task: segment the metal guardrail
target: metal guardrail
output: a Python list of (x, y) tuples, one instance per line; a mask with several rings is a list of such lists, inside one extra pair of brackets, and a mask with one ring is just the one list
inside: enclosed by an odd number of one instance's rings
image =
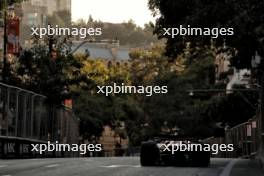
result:
[(52, 104), (48, 104), (45, 96), (29, 91), (16, 87), (0, 83), (0, 153), (0, 159), (5, 151), (5, 156), (18, 157), (17, 154), (22, 154), (11, 148), (11, 153), (17, 153), (15, 154), (9, 154), (8, 146), (22, 145), (20, 141), (34, 142), (45, 143), (48, 141), (57, 141), (61, 143), (73, 144), (74, 143), (78, 144), (78, 122), (74, 115), (72, 111), (64, 106), (56, 106)]
[(243, 123), (225, 131), (225, 137), (220, 137), (216, 138), (212, 137), (205, 139), (203, 142), (210, 144), (233, 144), (234, 148), (234, 151), (230, 152), (229, 151), (223, 152), (218, 153), (220, 154), (214, 155), (212, 156), (214, 157), (227, 158), (235, 158), (239, 157), (248, 158), (254, 158), (258, 151), (258, 147), (260, 146), (259, 139), (258, 141), (260, 132), (258, 126), (259, 126), (259, 122), (257, 118), (253, 118), (247, 122)]
[(48, 129), (47, 125), (48, 115), (48, 108), (45, 104), (46, 97), (32, 92), (15, 87), (0, 83), (0, 136), (11, 136), (35, 139), (42, 140), (48, 140)]
[[(255, 156), (258, 150), (259, 144), (258, 136), (259, 132), (258, 129), (259, 129), (257, 125), (259, 124), (257, 119), (253, 118), (255, 119), (250, 120), (247, 122), (234, 127), (233, 128), (226, 131), (226, 136), (225, 134), (226, 142), (226, 143), (230, 143), (234, 144), (235, 150), (232, 155), (230, 154), (229, 153), (229, 157), (239, 157), (250, 158)], [(228, 152), (227, 155), (228, 157)]]

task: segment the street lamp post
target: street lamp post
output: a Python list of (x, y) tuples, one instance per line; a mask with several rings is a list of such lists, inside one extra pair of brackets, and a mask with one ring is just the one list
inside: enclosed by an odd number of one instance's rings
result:
[(262, 154), (264, 147), (264, 77), (263, 62), (262, 57), (258, 54), (257, 50), (254, 56), (253, 56), (251, 61), (252, 65), (252, 68), (257, 70), (258, 74), (257, 73), (258, 78), (259, 94), (259, 101), (260, 99), (259, 106), (259, 117), (258, 117), (260, 133), (259, 137), (260, 141), (260, 151)]
[(260, 146), (261, 144), (261, 152), (263, 152), (264, 146), (264, 89), (263, 91), (264, 87), (264, 76), (263, 71), (261, 74), (260, 87), (261, 85), (260, 90), (260, 114), (259, 119), (260, 123), (261, 139)]

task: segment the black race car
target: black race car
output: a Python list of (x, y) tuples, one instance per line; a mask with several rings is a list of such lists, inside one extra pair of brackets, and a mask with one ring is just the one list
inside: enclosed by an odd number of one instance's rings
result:
[[(190, 139), (170, 138), (163, 138), (159, 137), (148, 141), (142, 142), (141, 146), (140, 161), (142, 166), (151, 166), (164, 165), (183, 166), (204, 167), (208, 167), (210, 164), (210, 158), (211, 154), (210, 151), (204, 151), (203, 149), (204, 143)], [(186, 150), (180, 150), (179, 146), (180, 147)]]

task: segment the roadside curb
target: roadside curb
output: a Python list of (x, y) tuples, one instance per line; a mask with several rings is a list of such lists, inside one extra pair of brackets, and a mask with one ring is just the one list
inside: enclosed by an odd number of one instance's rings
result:
[(220, 176), (230, 176), (230, 174), (234, 166), (238, 161), (238, 159), (234, 159), (230, 161), (221, 173)]

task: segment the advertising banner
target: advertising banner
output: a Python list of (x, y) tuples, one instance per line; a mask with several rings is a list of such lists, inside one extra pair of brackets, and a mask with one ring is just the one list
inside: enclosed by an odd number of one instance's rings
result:
[(64, 101), (64, 105), (68, 108), (72, 109), (72, 103), (73, 105), (72, 100), (73, 99), (67, 99)]
[(0, 27), (0, 51), (2, 51), (4, 46), (4, 28), (2, 27)]
[(20, 49), (19, 40), (19, 19), (17, 18), (13, 18), (15, 19), (8, 19), (7, 22), (7, 53), (10, 54), (18, 54)]

